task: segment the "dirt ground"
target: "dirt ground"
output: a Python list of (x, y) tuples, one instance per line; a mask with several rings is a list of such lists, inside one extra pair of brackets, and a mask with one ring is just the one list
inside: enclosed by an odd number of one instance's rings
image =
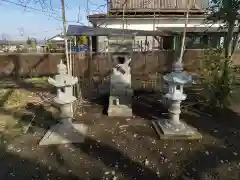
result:
[[(26, 100), (24, 107), (18, 109), (13, 107), (2, 107), (1, 115), (1, 119), (7, 116), (11, 116), (18, 120), (18, 124), (21, 124), (21, 131), (17, 128), (9, 128), (2, 132), (0, 151), (0, 179), (7, 180), (46, 180), (108, 180), (130, 180), (134, 179), (141, 180), (169, 180), (174, 179), (179, 180), (183, 179), (187, 180), (191, 179), (202, 180), (223, 180), (240, 179), (240, 126), (238, 113), (230, 110), (227, 112), (216, 112), (212, 114), (197, 113), (202, 111), (196, 106), (197, 111), (185, 110), (182, 118), (188, 123), (197, 128), (202, 134), (204, 138), (200, 141), (172, 141), (160, 140), (151, 126), (150, 115), (158, 116), (165, 115), (166, 111), (156, 100), (158, 98), (156, 94), (141, 94), (135, 97), (133, 108), (135, 116), (131, 118), (111, 118), (103, 114), (105, 101), (107, 97), (103, 97), (90, 103), (84, 103), (84, 107), (79, 107), (74, 121), (76, 123), (83, 123), (87, 125), (89, 129), (84, 142), (80, 144), (75, 144), (41, 147), (37, 144), (51, 125), (56, 123), (52, 114), (55, 112), (49, 102), (52, 95), (48, 93), (31, 92)], [(32, 126), (24, 133), (30, 121), (32, 121)], [(233, 109), (239, 109), (236, 104)]]

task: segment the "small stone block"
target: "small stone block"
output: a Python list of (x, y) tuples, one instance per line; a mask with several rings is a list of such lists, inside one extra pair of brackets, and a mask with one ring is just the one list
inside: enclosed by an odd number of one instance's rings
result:
[(198, 140), (202, 139), (202, 137), (201, 133), (198, 132), (196, 128), (191, 127), (191, 126), (186, 124), (182, 122), (185, 126), (185, 131), (175, 131), (170, 128), (167, 128), (165, 125), (166, 121), (169, 121), (166, 119), (162, 119), (160, 120), (156, 120), (152, 121), (152, 124), (158, 135), (160, 139), (171, 140), (169, 139), (180, 140)]
[(77, 124), (67, 125), (60, 123), (58, 123), (50, 128), (41, 140), (39, 144), (40, 146), (44, 145), (65, 144), (76, 143), (80, 143), (84, 142), (85, 136), (87, 132), (88, 128), (86, 125), (82, 124)]
[(132, 117), (133, 115), (132, 110), (133, 109), (125, 105), (109, 105), (108, 112), (108, 116), (115, 117)]

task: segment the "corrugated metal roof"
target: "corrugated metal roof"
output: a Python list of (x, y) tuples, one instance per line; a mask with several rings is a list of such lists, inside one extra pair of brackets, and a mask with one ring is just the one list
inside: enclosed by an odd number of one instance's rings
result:
[[(131, 10), (135, 9), (136, 10), (142, 9), (143, 11), (147, 9), (160, 10), (178, 9), (182, 9), (182, 10), (186, 9), (188, 1), (189, 0), (109, 0), (109, 10), (118, 10), (116, 9), (122, 10), (125, 3), (126, 8), (125, 11)], [(192, 2), (191, 9), (194, 10), (201, 10), (205, 9), (208, 5), (209, 0), (193, 0), (189, 2)]]
[(154, 31), (134, 30), (124, 29), (103, 28), (98, 27), (98, 28), (86, 26), (76, 25), (69, 25), (67, 32), (67, 36), (78, 36), (82, 35), (89, 36), (169, 36), (173, 34), (168, 32)]

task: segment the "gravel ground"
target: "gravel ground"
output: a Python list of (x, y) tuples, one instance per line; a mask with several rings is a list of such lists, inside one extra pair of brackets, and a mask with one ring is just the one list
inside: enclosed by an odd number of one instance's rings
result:
[[(240, 133), (239, 118), (237, 114), (232, 112), (227, 114), (211, 117), (201, 115), (191, 112), (185, 112), (184, 119), (199, 130), (203, 135), (202, 141), (172, 141), (160, 140), (151, 126), (149, 115), (153, 114), (157, 116), (165, 111), (158, 102), (153, 103), (154, 96), (144, 95), (148, 98), (138, 97), (135, 102), (146, 102), (144, 103), (136, 103), (133, 108), (136, 116), (129, 118), (112, 118), (108, 117), (102, 113), (103, 109), (102, 103), (96, 102), (83, 105), (84, 113), (77, 112), (75, 119), (75, 123), (84, 123), (89, 127), (89, 131), (85, 138), (85, 143), (43, 147), (39, 147), (38, 143), (50, 125), (56, 123), (49, 111), (49, 105), (32, 104), (27, 110), (33, 112), (35, 115), (34, 123), (27, 133), (13, 138), (2, 138), (1, 144), (0, 163), (0, 179), (7, 180), (30, 180), (34, 179), (67, 180), (81, 179), (86, 180), (130, 180), (134, 179), (141, 180), (167, 180), (174, 179), (179, 180), (183, 179), (220, 180), (240, 179), (240, 143), (239, 139)], [(22, 118), (22, 122), (32, 120), (31, 116), (27, 118)]]

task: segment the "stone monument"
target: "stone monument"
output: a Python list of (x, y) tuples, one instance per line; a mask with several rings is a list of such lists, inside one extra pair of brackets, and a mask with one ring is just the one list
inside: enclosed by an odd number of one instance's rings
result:
[(48, 81), (49, 83), (57, 88), (57, 95), (54, 99), (54, 104), (55, 104), (59, 107), (60, 111), (59, 119), (59, 123), (51, 127), (42, 139), (39, 144), (40, 145), (61, 144), (72, 143), (76, 143), (83, 142), (84, 140), (84, 136), (87, 132), (87, 128), (88, 127), (83, 124), (73, 124), (72, 121), (73, 115), (72, 104), (75, 100), (76, 102), (76, 97), (73, 96), (72, 86), (76, 84), (78, 80), (77, 77), (74, 77), (68, 74), (67, 73), (67, 68), (63, 63), (62, 60), (58, 66), (57, 65), (58, 73), (54, 79), (49, 77)]
[(132, 115), (132, 101), (133, 91), (131, 87), (131, 58), (127, 56), (118, 56), (114, 58), (114, 62), (115, 66), (112, 69), (112, 73), (110, 79), (110, 94), (109, 99), (108, 116), (120, 116), (131, 117)]
[(183, 72), (182, 71), (182, 64), (177, 62), (174, 66), (174, 71), (166, 75), (162, 78), (167, 82), (168, 86), (168, 93), (164, 96), (167, 100), (168, 113), (169, 117), (168, 119), (159, 119), (156, 121), (154, 121), (154, 125), (157, 130), (160, 134), (160, 137), (164, 139), (172, 139), (170, 138), (177, 139), (201, 139), (201, 134), (194, 128), (181, 121), (180, 120), (181, 106), (181, 102), (186, 99), (187, 95), (183, 93), (183, 87), (187, 82), (191, 81), (191, 76), (189, 76)]

